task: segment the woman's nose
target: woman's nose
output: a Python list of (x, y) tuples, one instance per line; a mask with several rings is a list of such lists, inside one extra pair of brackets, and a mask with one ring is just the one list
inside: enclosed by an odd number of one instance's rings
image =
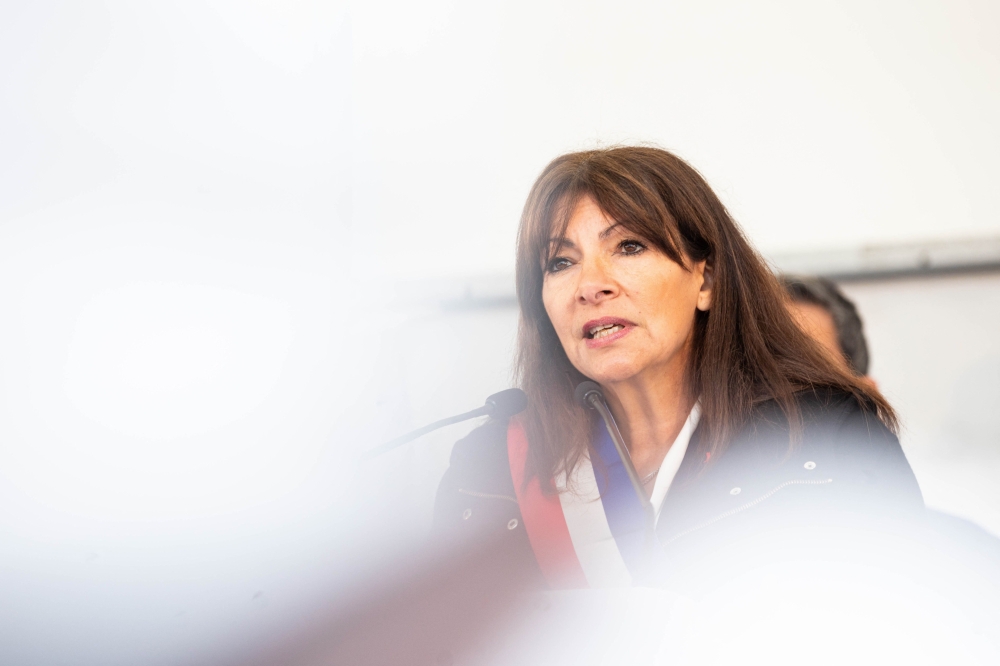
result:
[(613, 297), (618, 293), (617, 285), (610, 277), (606, 269), (598, 262), (584, 262), (580, 274), (580, 281), (578, 285), (576, 301), (580, 304), (595, 304)]

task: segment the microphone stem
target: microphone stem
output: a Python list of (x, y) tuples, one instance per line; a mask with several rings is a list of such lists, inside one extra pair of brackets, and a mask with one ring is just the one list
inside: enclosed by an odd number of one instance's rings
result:
[(485, 405), (468, 412), (440, 420), (400, 436), (364, 453), (360, 459), (365, 460), (375, 457), (415, 439), (436, 429), (470, 419), (490, 414), (491, 405)]

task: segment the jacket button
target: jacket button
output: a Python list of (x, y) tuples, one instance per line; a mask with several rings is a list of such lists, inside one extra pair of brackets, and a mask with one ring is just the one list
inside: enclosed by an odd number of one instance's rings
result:
[(463, 520), (467, 520), (471, 517), (472, 513), (472, 512), (471, 508), (466, 508), (462, 514), (462, 516)]
[(730, 490), (730, 494), (735, 496), (741, 493), (741, 489), (740, 487), (736, 487)]
[(508, 522), (507, 526), (507, 530), (514, 530), (518, 525), (519, 524), (517, 519), (512, 519)]
[(809, 461), (804, 464), (804, 468), (807, 470), (812, 470), (816, 468), (816, 463), (813, 461)]

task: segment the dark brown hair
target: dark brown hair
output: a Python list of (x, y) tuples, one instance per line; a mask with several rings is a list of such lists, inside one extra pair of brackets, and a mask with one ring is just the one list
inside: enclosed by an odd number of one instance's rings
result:
[(531, 446), (529, 464), (547, 488), (554, 473), (574, 468), (590, 439), (591, 417), (574, 402), (574, 387), (586, 378), (570, 364), (542, 303), (543, 272), (553, 250), (549, 239), (562, 236), (577, 201), (589, 195), (611, 219), (645, 239), (682, 267), (706, 259), (714, 274), (711, 310), (695, 312), (694, 345), (688, 375), (693, 395), (700, 396), (701, 414), (699, 444), (715, 461), (729, 441), (746, 422), (755, 403), (775, 399), (789, 420), (793, 444), (802, 424), (794, 393), (826, 386), (853, 395), (864, 409), (874, 413), (894, 432), (897, 425), (895, 412), (878, 392), (832, 362), (821, 349), (798, 328), (785, 306), (783, 289), (706, 182), (691, 166), (667, 151), (649, 147), (618, 147), (563, 155), (550, 162), (532, 187), (523, 211), (518, 237), (516, 277), (521, 316), (519, 323), (517, 373), (530, 402), (523, 419)]

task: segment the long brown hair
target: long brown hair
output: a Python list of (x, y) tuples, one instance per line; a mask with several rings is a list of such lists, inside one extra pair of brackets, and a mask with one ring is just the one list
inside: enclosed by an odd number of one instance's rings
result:
[(530, 402), (523, 419), (531, 446), (529, 465), (547, 487), (555, 472), (572, 470), (588, 445), (592, 418), (573, 399), (575, 386), (586, 378), (570, 364), (542, 303), (543, 272), (553, 250), (549, 239), (563, 235), (577, 201), (588, 194), (612, 220), (645, 239), (682, 267), (705, 259), (713, 272), (712, 309), (695, 313), (694, 346), (688, 371), (692, 394), (700, 396), (701, 414), (699, 444), (716, 461), (729, 441), (746, 422), (755, 404), (773, 398), (789, 420), (793, 444), (802, 424), (794, 393), (823, 386), (848, 393), (895, 432), (897, 425), (896, 414), (880, 393), (837, 365), (795, 324), (786, 308), (784, 290), (701, 175), (681, 159), (665, 150), (647, 147), (618, 147), (567, 154), (555, 159), (544, 169), (532, 188), (523, 210), (518, 237), (516, 279), (521, 314), (518, 337), (517, 374)]

